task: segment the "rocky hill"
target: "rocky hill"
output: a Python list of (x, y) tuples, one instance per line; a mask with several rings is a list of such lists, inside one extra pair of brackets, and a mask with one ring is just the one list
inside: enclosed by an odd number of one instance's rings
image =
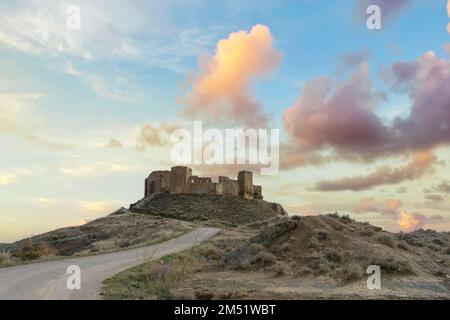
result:
[(233, 196), (189, 194), (182, 194), (160, 193), (143, 199), (131, 206), (130, 211), (135, 212), (160, 216), (189, 221), (207, 221), (211, 223), (218, 223), (225, 226), (234, 227), (244, 224), (267, 219), (280, 215), (285, 215), (288, 213), (278, 204), (255, 199), (249, 200)]
[(182, 234), (192, 229), (192, 225), (188, 222), (161, 217), (131, 213), (124, 209), (120, 209), (114, 214), (94, 220), (84, 225), (63, 228), (27, 238), (10, 244), (4, 244), (0, 251), (8, 252), (12, 259), (18, 262), (25, 262), (38, 259), (60, 256), (66, 256), (92, 254), (118, 250), (163, 241)]
[[(332, 215), (297, 217), (277, 217), (227, 230), (206, 244), (193, 251), (184, 253), (163, 264), (144, 265), (118, 275), (112, 282), (116, 287), (106, 287), (104, 292), (128, 293), (124, 295), (107, 295), (108, 298), (156, 298), (237, 299), (450, 299), (450, 233), (421, 230), (409, 234), (387, 232), (368, 223), (361, 223), (344, 216)], [(369, 290), (366, 285), (368, 275), (366, 271), (369, 265), (378, 265), (381, 270), (381, 290)], [(158, 296), (158, 290), (150, 291), (141, 281), (143, 274), (154, 279), (150, 286), (157, 289), (160, 284), (166, 289), (165, 296)], [(174, 279), (178, 274), (180, 279), (167, 290), (167, 285), (161, 275), (171, 269), (168, 279)]]

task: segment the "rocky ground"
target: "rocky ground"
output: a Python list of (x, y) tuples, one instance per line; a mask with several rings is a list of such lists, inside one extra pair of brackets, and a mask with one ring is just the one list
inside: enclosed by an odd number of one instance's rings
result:
[[(158, 262), (151, 262), (124, 272), (106, 282), (105, 297), (113, 299), (189, 298), (200, 299), (389, 299), (450, 299), (450, 256), (448, 252), (450, 244), (450, 234), (422, 230), (407, 234), (393, 234), (366, 223), (359, 223), (345, 216), (328, 215), (309, 217), (277, 217), (231, 229), (224, 229), (216, 238), (196, 249)], [(382, 290), (368, 290), (366, 268), (370, 265), (380, 265), (382, 275)]]

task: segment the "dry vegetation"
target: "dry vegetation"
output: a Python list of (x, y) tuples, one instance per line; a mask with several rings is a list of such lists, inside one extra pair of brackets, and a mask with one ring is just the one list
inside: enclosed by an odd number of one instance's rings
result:
[[(121, 210), (112, 215), (92, 221), (82, 226), (63, 228), (2, 246), (2, 251), (9, 253), (8, 265), (41, 259), (78, 255), (88, 255), (114, 251), (153, 244), (173, 238), (192, 230), (192, 223), (161, 217), (130, 213), (126, 210)], [(0, 266), (6, 264), (0, 262)]]
[[(306, 217), (277, 217), (222, 231), (220, 235), (198, 248), (172, 257), (169, 261), (149, 263), (124, 272), (105, 283), (106, 298), (132, 299), (163, 298), (230, 299), (353, 299), (368, 298), (372, 299), (387, 298), (393, 299), (410, 298), (450, 298), (450, 257), (448, 253), (450, 234), (423, 230), (407, 234), (392, 234), (369, 224), (356, 222), (348, 217), (334, 214), (326, 216)], [(370, 291), (366, 287), (366, 270), (369, 265), (381, 266), (383, 290)]]
[(273, 217), (277, 214), (274, 210), (274, 204), (261, 200), (247, 200), (239, 197), (231, 196), (212, 195), (190, 194), (178, 194), (162, 193), (141, 200), (132, 207), (131, 211), (152, 215), (162, 216), (177, 219), (196, 222), (203, 221), (211, 225), (234, 228), (246, 223), (268, 219)]

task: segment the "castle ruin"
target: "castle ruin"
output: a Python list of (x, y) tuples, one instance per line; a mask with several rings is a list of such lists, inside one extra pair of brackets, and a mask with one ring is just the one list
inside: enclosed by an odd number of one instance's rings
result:
[(238, 196), (247, 199), (263, 199), (262, 192), (262, 187), (258, 185), (253, 185), (253, 173), (249, 171), (239, 171), (237, 181), (220, 175), (218, 182), (212, 182), (211, 177), (203, 177), (193, 176), (191, 168), (184, 166), (175, 166), (169, 171), (153, 171), (145, 180), (145, 197), (159, 193), (171, 193), (178, 194), (182, 193), (193, 194), (211, 194), (231, 196)]

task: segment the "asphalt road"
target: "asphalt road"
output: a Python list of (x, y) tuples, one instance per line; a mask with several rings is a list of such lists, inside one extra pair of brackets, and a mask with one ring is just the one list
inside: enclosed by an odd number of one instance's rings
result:
[[(142, 263), (151, 259), (155, 259), (188, 249), (214, 236), (220, 230), (213, 228), (200, 228), (182, 236), (153, 246), (93, 256), (79, 257), (61, 260), (30, 264), (6, 268), (0, 268), (0, 300), (22, 300), (26, 299), (37, 300), (49, 299), (54, 300), (61, 300), (100, 299), (99, 291), (104, 280), (124, 270)], [(81, 271), (81, 289), (68, 290), (66, 282), (71, 275), (67, 273), (67, 268), (73, 265), (78, 266)]]

